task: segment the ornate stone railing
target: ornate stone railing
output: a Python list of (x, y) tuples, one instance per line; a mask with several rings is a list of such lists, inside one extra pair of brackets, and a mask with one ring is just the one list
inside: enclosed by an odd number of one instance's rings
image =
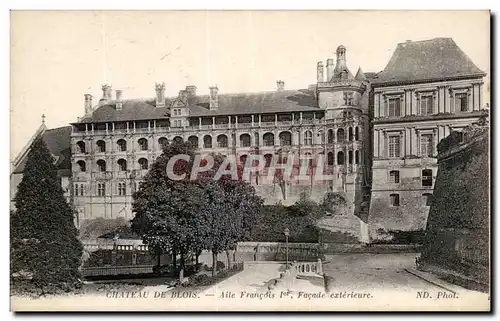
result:
[(315, 262), (293, 262), (292, 266), (293, 267), (291, 268), (296, 270), (298, 275), (305, 275), (303, 276), (312, 275), (321, 275), (323, 274), (322, 263), (321, 259), (319, 259)]

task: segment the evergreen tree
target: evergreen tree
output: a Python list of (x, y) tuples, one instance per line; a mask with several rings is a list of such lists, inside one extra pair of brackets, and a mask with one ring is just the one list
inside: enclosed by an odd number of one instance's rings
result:
[(60, 290), (68, 291), (80, 285), (80, 268), (83, 248), (77, 237), (77, 230), (74, 224), (74, 211), (65, 198), (53, 159), (43, 140), (39, 136), (34, 142), (30, 151), (27, 156), (26, 166), (14, 200), (16, 209), (11, 215), (11, 274), (18, 273), (30, 276), (32, 286), (43, 294), (59, 289)]

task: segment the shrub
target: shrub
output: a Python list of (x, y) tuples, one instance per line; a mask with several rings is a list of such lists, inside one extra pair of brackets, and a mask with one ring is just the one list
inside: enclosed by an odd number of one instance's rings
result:
[(217, 271), (221, 271), (225, 269), (225, 264), (221, 261), (217, 261), (216, 265), (217, 269)]

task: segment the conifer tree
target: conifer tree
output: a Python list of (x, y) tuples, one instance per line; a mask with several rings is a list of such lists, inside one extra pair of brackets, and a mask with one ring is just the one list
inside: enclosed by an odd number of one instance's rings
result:
[(16, 209), (11, 213), (11, 274), (18, 273), (30, 276), (32, 286), (34, 291), (41, 291), (42, 294), (58, 290), (70, 291), (81, 284), (79, 268), (81, 264), (83, 247), (77, 237), (77, 230), (74, 224), (74, 211), (65, 198), (54, 160), (43, 140), (39, 136), (34, 142), (30, 151), (27, 156), (26, 166), (14, 200)]

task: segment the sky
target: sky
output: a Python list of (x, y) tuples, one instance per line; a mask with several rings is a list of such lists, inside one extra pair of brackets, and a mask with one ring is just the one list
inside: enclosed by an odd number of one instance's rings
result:
[[(300, 89), (316, 82), (316, 63), (331, 58), (340, 43), (347, 48), (347, 65), (354, 74), (360, 66), (364, 72), (377, 72), (384, 69), (398, 43), (408, 40), (416, 41), (440, 37), (451, 37), (478, 67), (490, 74), (490, 23), (488, 11), (11, 11), (10, 159), (14, 159), (41, 124), (43, 113), (48, 128), (65, 126), (84, 115), (84, 93), (93, 94), (95, 104), (102, 95), (101, 85), (105, 83), (122, 90), (124, 98), (155, 97), (154, 82), (166, 82), (166, 95), (174, 96), (187, 85), (196, 85), (200, 94), (207, 94), (209, 85), (217, 85), (220, 93), (267, 91), (276, 89), (276, 80), (284, 80), (286, 89)], [(485, 102), (489, 101), (488, 84), (485, 88)]]

